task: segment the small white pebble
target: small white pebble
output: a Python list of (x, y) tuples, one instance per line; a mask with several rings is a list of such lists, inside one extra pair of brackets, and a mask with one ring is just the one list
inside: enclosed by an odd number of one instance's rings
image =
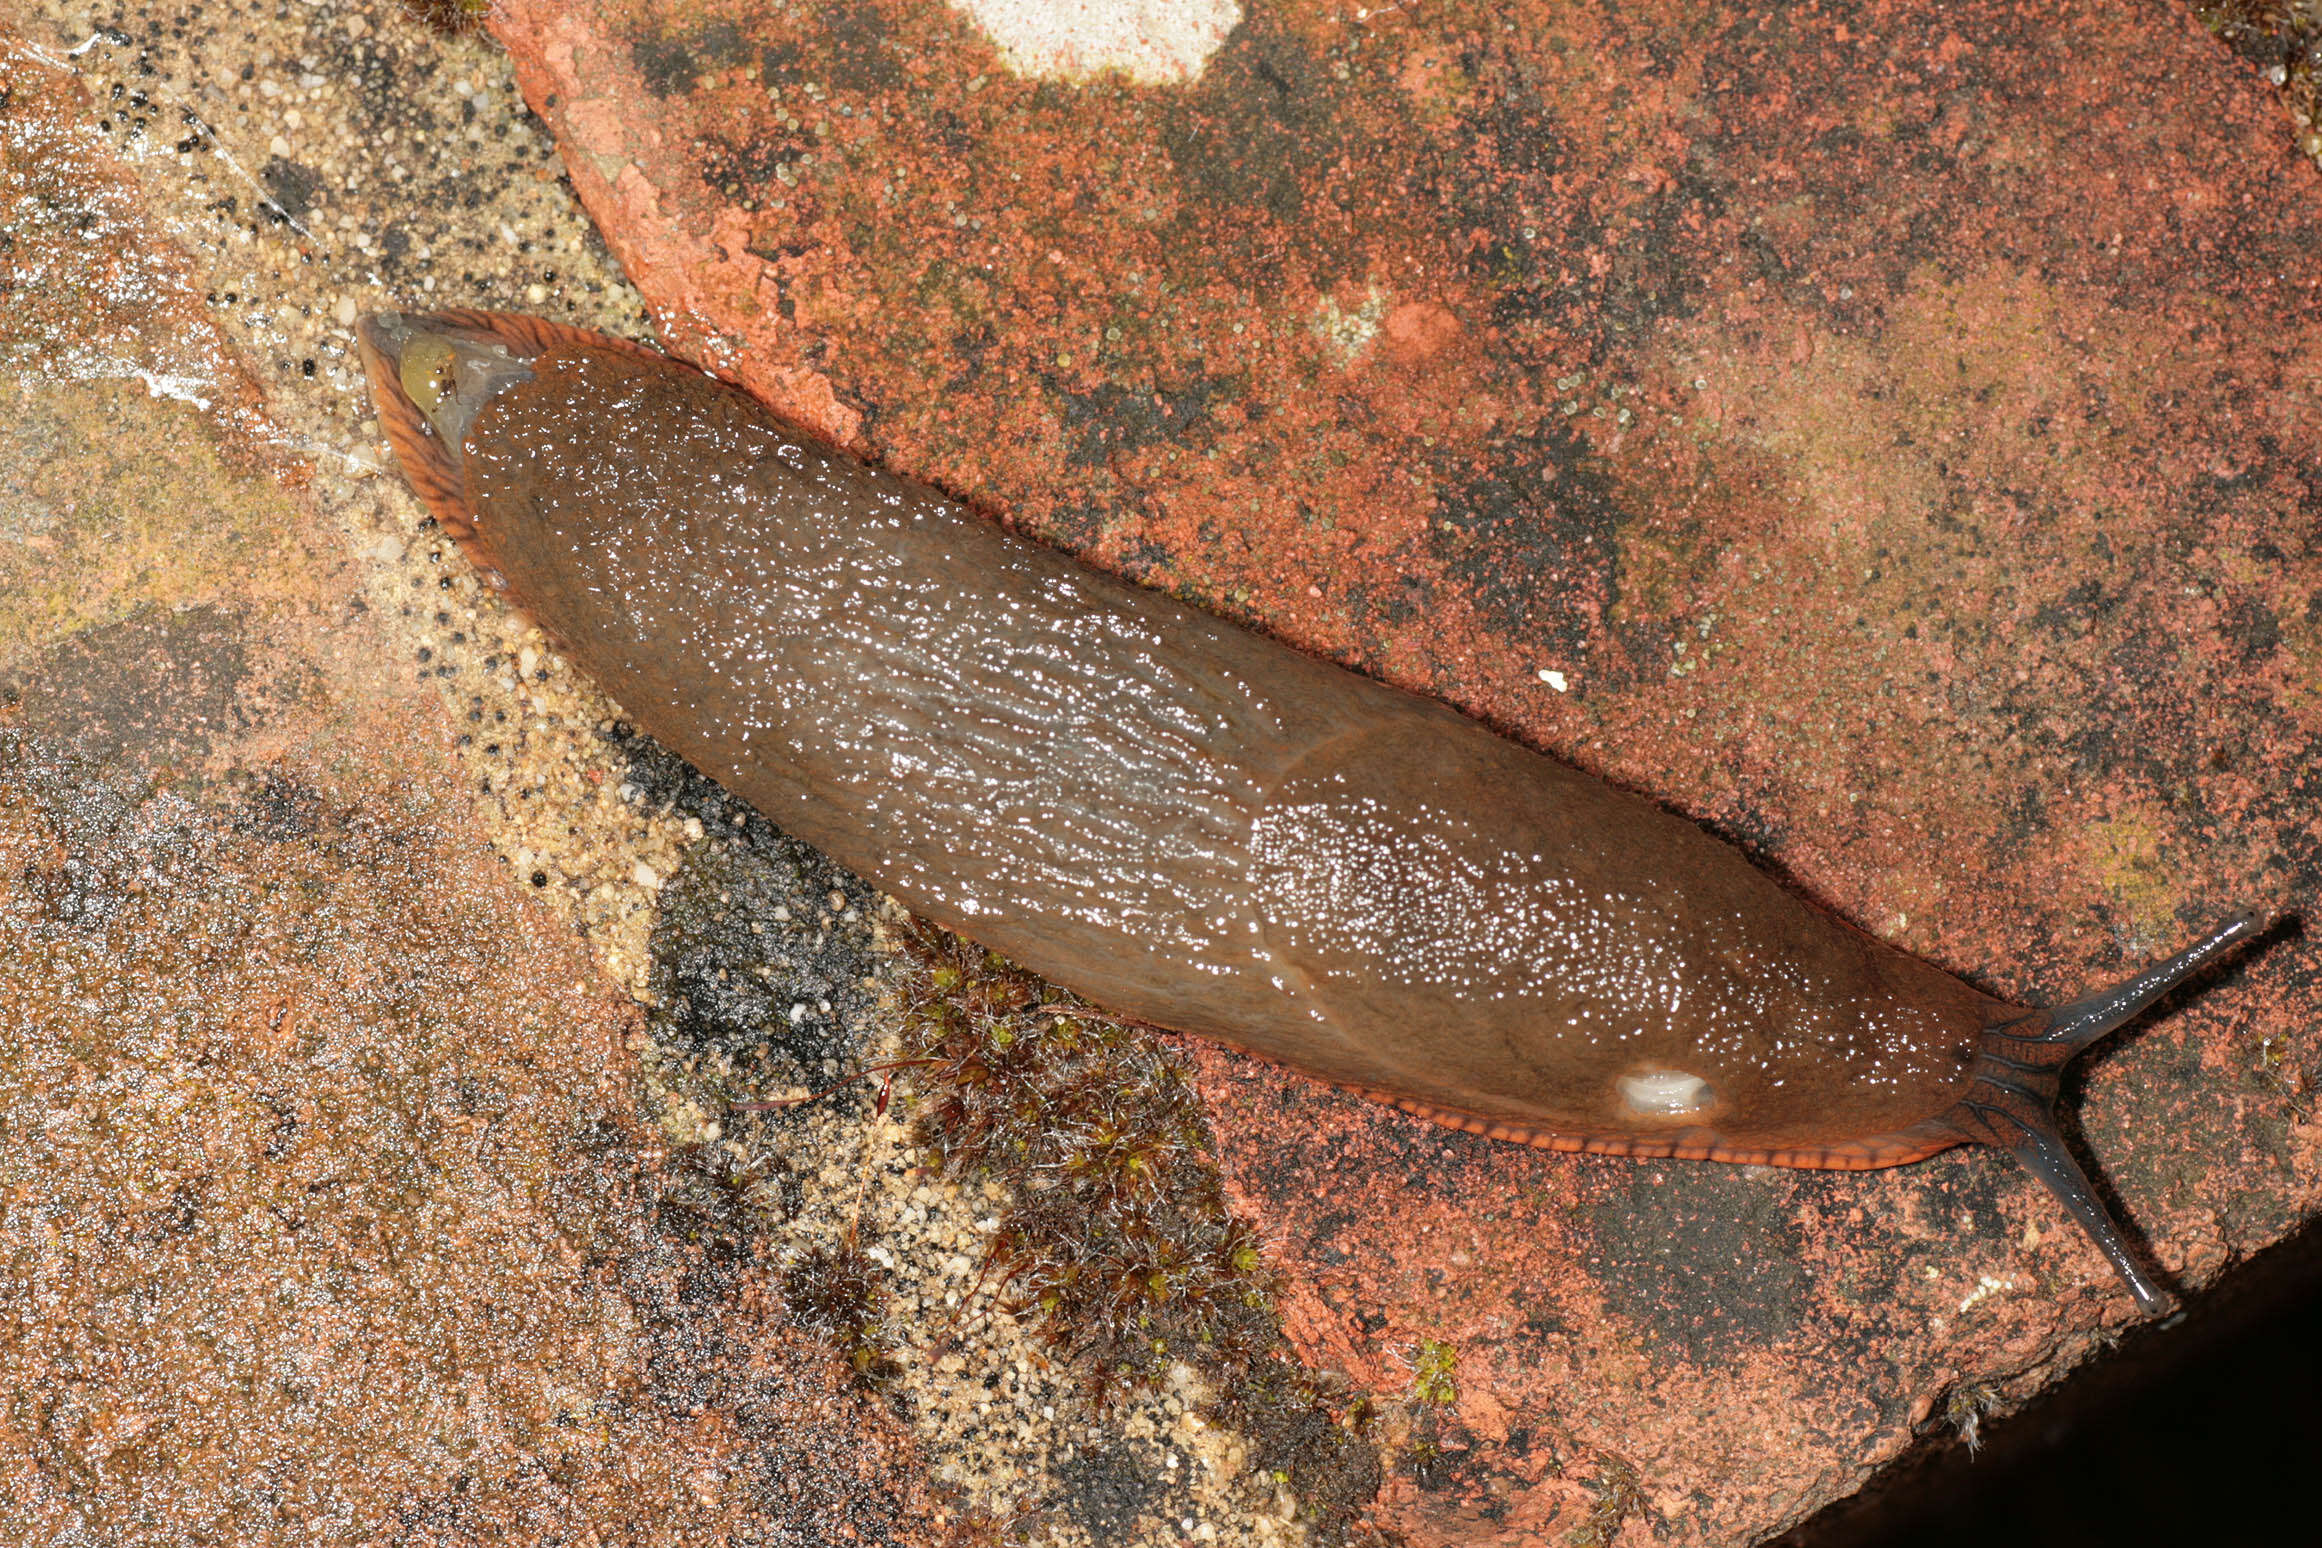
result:
[(290, 147), (286, 139), (277, 134), (270, 139), (268, 147), (271, 156), (288, 159), (290, 153)]
[(357, 319), (358, 308), (353, 296), (342, 296), (336, 303), (333, 310), (334, 319), (342, 326), (352, 326)]
[(635, 884), (649, 890), (658, 890), (663, 884), (662, 879), (654, 868), (645, 862), (640, 861), (635, 864), (632, 875)]
[(1540, 668), (1537, 673), (1538, 680), (1560, 693), (1568, 691), (1568, 679), (1562, 672), (1547, 668)]

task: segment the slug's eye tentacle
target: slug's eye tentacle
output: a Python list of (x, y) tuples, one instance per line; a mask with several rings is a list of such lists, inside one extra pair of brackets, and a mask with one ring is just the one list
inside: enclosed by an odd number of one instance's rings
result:
[(2061, 1044), (2074, 1050), (2084, 1048), (2130, 1021), (2158, 999), (2219, 960), (2248, 944), (2266, 929), (2267, 921), (2255, 911), (2246, 909), (2233, 914), (2185, 949), (2122, 983), (2050, 1011), (2047, 1029), (2038, 1037), (2038, 1042)]

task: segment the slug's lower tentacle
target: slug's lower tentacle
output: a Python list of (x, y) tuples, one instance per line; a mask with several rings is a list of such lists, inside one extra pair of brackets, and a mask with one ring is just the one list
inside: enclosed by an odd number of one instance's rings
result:
[(2145, 1315), (2158, 1318), (2177, 1310), (2176, 1298), (2158, 1283), (2139, 1252), (2134, 1248), (2051, 1122), (2045, 1127), (2024, 1132), (2019, 1142), (2008, 1148), (2018, 1161), (2053, 1193), (2110, 1263)]

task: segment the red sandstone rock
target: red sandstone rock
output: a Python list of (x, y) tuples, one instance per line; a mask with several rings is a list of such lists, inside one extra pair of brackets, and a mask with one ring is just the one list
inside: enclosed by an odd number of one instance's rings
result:
[[(2109, 2), (1818, 9), (1660, 4), (1257, 7), (1192, 85), (1022, 81), (959, 14), (925, 1), (852, 10), (846, 28), (750, 0), (678, 7), (513, 0), (496, 22), (583, 195), (676, 347), (818, 428), (1102, 564), (1423, 692), (1710, 823), (1870, 930), (2016, 997), (2062, 998), (2152, 956), (2233, 904), (2306, 905), (2316, 895), (2322, 726), (2322, 189), (2253, 77), (2178, 12)], [(1284, 1314), (1302, 1352), (1390, 1403), (1396, 1464), (1376, 1515), (1417, 1542), (1559, 1542), (1631, 1472), (1628, 1540), (1737, 1541), (1764, 1534), (1853, 1489), (1963, 1391), (2015, 1400), (2083, 1359), (2130, 1305), (2047, 1198), (2003, 1161), (1966, 1154), (1864, 1178), (1544, 1156), (1438, 1130), (1224, 1053), (1199, 1052), (1231, 1183), (1288, 1272)], [(2314, 1209), (2317, 1134), (2281, 1076), (2314, 1061), (2315, 952), (2281, 941), (2091, 1064), (2076, 1103), (2086, 1147), (2171, 1272), (2196, 1287)]]

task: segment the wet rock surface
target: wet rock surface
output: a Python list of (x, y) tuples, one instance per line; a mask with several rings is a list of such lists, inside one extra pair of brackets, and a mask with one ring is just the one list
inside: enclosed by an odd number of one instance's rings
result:
[[(2054, 1002), (2139, 965), (2245, 899), (2298, 908), (2322, 873), (2312, 815), (2317, 389), (2316, 173), (2263, 78), (2179, 13), (2105, 4), (1851, 13), (1650, 6), (1253, 9), (1192, 76), (1021, 74), (967, 15), (927, 4), (850, 8), (844, 48), (823, 19), (774, 7), (515, 4), (495, 24), (588, 205), (676, 347), (798, 418), (1111, 568), (1426, 693), (1701, 819), (1867, 929), (2014, 998)], [(1196, 1049), (1234, 1197), (1278, 1251), (1293, 1342), (1383, 1405), (1390, 1474), (1374, 1520), (1421, 1541), (1551, 1540), (1574, 1532), (1723, 1542), (1763, 1535), (1850, 1488), (1957, 1407), (2003, 1410), (2096, 1352), (2129, 1313), (2101, 1263), (2028, 1180), (1976, 1154), (1867, 1178), (1554, 1159), (1438, 1132), (1214, 1050)], [(2299, 1089), (2316, 963), (2294, 934), (2188, 995), (2077, 1078), (2078, 1138), (2173, 1276), (2195, 1288), (2312, 1210), (2313, 1132)]]
[[(617, 1140), (592, 1150), (549, 1125), (515, 1135), (455, 1179), (538, 1178), (638, 1255), (527, 1303), (567, 1344), (508, 1354), (520, 1369), (468, 1403), (472, 1425), (497, 1437), (442, 1472), (432, 1387), (398, 1373), (399, 1342), (359, 1371), (307, 1362), (373, 1410), (366, 1428), (284, 1438), (253, 1408), (247, 1447), (225, 1455), (160, 1450), (114, 1493), (17, 1496), (55, 1521), (134, 1519), (147, 1541), (200, 1541), (250, 1497), (257, 1463), (307, 1480), (311, 1524), (242, 1511), (247, 1536), (371, 1541), (411, 1531), (447, 1540), (914, 1540), (1018, 1530), (1080, 1542), (1063, 1469), (1087, 1452), (1135, 1454), (1154, 1470), (1134, 1531), (1199, 1542), (1299, 1540), (1298, 1497), (1208, 1415), (1214, 1399), (1192, 1369), (1161, 1363), (1155, 1385), (1095, 1407), (1071, 1363), (1008, 1313), (980, 1271), (997, 1185), (929, 1175), (906, 1115), (851, 1092), (761, 1116), (728, 1112), (733, 1099), (797, 1094), (845, 1073), (895, 1035), (878, 1013), (869, 895), (639, 739), (538, 634), (488, 596), (391, 478), (351, 356), (351, 323), (368, 307), (451, 301), (534, 309), (632, 335), (649, 324), (557, 175), (553, 152), (486, 39), (433, 34), (397, 12), (214, 4), (53, 8), (9, 44), (0, 344), (13, 413), (0, 418), (0, 673), (17, 726), (60, 791), (122, 778), (132, 806), (163, 795), (247, 838), (295, 838), (321, 809), (397, 834), (418, 823), (453, 885), (482, 889), (502, 911), (458, 906), (365, 848), (321, 884), (370, 906), (333, 949), (417, 949), (402, 898), (364, 898), (355, 871), (441, 907), (443, 932), (494, 929), (490, 971), (439, 980), (411, 1024), (374, 1015), (360, 1036), (387, 1050), (522, 1012), (536, 978), (588, 1004), (541, 1009), (521, 1030), (554, 1046), (510, 1054), (542, 1091), (594, 1101)], [(413, 1254), (370, 1286), (379, 1325), (414, 1318), (413, 1343), (473, 1336), (479, 1364), (507, 1352), (461, 1319), (502, 1316), (463, 1297), (526, 1299), (486, 1264)], [(524, 1187), (491, 1196), (495, 1235), (463, 1226), (464, 1192), (413, 1202), (479, 1244), (549, 1251), (570, 1224)], [(27, 1392), (54, 1375), (37, 1350), (88, 1336), (89, 1305), (51, 1297), (9, 1325)], [(119, 873), (66, 869), (57, 907), (139, 923)], [(288, 1336), (191, 1265), (184, 1295), (252, 1324), (251, 1360), (271, 1359)], [(604, 1387), (587, 1412), (500, 1413), (566, 1367)], [(11, 1012), (38, 1023), (70, 985), (45, 957), (9, 980)], [(367, 1166), (362, 1127), (308, 1130), (312, 1168)], [(107, 1196), (97, 1181), (53, 1213), (96, 1230)], [(184, 1016), (241, 988), (230, 974), (185, 989)], [(368, 967), (321, 951), (297, 969), (362, 982)], [(242, 1366), (183, 1370), (195, 1401)], [(246, 971), (274, 972), (275, 935), (259, 929)], [(79, 1468), (69, 1436), (27, 1466)], [(586, 1343), (604, 1318), (632, 1323), (626, 1344)], [(603, 1416), (584, 1461), (558, 1448)], [(205, 851), (199, 867), (238, 876), (236, 853)], [(158, 1408), (141, 1434), (184, 1428), (183, 1415)], [(426, 1042), (450, 1081), (458, 1047)], [(386, 1092), (424, 1117), (428, 1092)]]
[(783, 1310), (773, 1268), (745, 1237), (699, 1230), (696, 1195), (721, 1196), (640, 1114), (633, 1054), (641, 1019), (567, 927), (493, 858), (462, 787), (427, 744), (452, 724), (422, 698), (374, 669), (391, 653), (337, 532), (302, 497), (305, 475), (189, 280), (193, 267), (102, 138), (63, 54), (0, 35), (0, 126), (11, 215), (0, 260), (14, 304), (0, 320), (11, 508), (0, 698), (0, 1292), (0, 1536), (12, 1542), (927, 1541), (958, 1511), (928, 1488), (907, 1428)]
[(698, 1230), (689, 1181), (633, 1113), (624, 1047), (635, 1021), (568, 941), (434, 814), (416, 810), (392, 827), (282, 766), (190, 802), (107, 776), (18, 724), (0, 730), (0, 917), (11, 945), (0, 973), (8, 1150), (0, 1169), (9, 1269), (0, 1355), (11, 1397), (3, 1517), (11, 1540), (377, 1542), (416, 1534), (452, 1541), (547, 1540), (595, 1531), (638, 1541), (763, 1540), (846, 1527), (865, 1540), (898, 1540), (927, 1518), (906, 1434), (873, 1398), (847, 1390), (818, 1339), (787, 1324), (745, 1242)]
[[(869, 1086), (766, 1114), (735, 1111), (896, 1052), (870, 895), (627, 735), (620, 714), (477, 584), (380, 468), (347, 328), (371, 306), (508, 305), (665, 342), (818, 429), (1104, 565), (1421, 691), (1701, 818), (1872, 931), (2014, 996), (2057, 1000), (2151, 955), (2229, 904), (2314, 897), (2321, 654), (2317, 188), (2245, 39), (2236, 58), (2176, 12), (2109, 5), (1836, 12), (1664, 7), (1258, 7), (1129, 58), (919, 1), (838, 7), (507, 5), (488, 41), (431, 36), (397, 12), (235, 4), (38, 7), (6, 56), (0, 512), (0, 916), (9, 935), (7, 1240), (14, 1532), (192, 1542), (228, 1529), (279, 1540), (894, 1539), (998, 1523), (1065, 1542), (1294, 1540), (1359, 1503), (1277, 1476), (1196, 1370), (1099, 1411), (1069, 1355), (1005, 1313), (981, 1269), (1006, 1189), (939, 1175)], [(1855, 1486), (1920, 1436), (2014, 1406), (2113, 1338), (2127, 1304), (2043, 1194), (1991, 1157), (1855, 1178), (1541, 1156), (1434, 1129), (1216, 1050), (1188, 1045), (1233, 1202), (1265, 1243), (1289, 1340), (1384, 1464), (1368, 1529), (1412, 1542), (1751, 1541)], [(2178, 1002), (2077, 1081), (2078, 1139), (2173, 1274), (2195, 1288), (2313, 1211), (2313, 948), (2290, 936)]]

